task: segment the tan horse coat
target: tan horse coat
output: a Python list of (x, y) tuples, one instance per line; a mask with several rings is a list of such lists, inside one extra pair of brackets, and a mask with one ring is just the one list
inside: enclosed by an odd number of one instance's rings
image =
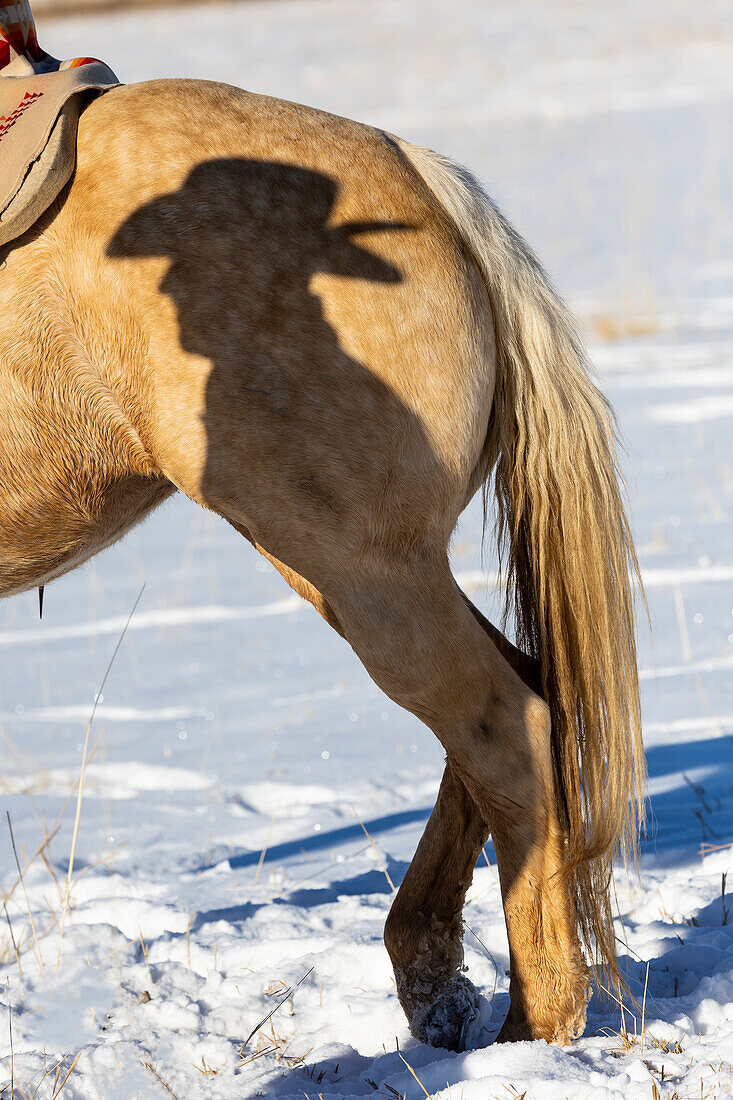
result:
[[(461, 908), (474, 863), (491, 829), (498, 857), (511, 954), (511, 1008), (501, 1037), (567, 1040), (582, 1031), (588, 982), (577, 930), (613, 966), (607, 874), (611, 853), (634, 830), (628, 802), (642, 773), (628, 564), (635, 561), (616, 481), (609, 413), (587, 376), (568, 318), (531, 254), (469, 177), (432, 155), (357, 123), (214, 84), (172, 81), (121, 88), (89, 106), (80, 123), (77, 174), (59, 202), (17, 246), (0, 253), (0, 594), (48, 582), (114, 541), (176, 488), (221, 515), (252, 541), (348, 641), (383, 690), (426, 722), (444, 744), (448, 763), (436, 806), (385, 930), (401, 1002), (418, 1038), (459, 1049), (477, 997), (462, 971)], [(446, 550), (456, 519), (497, 462), (497, 490), (524, 657), (468, 603), (451, 578)]]

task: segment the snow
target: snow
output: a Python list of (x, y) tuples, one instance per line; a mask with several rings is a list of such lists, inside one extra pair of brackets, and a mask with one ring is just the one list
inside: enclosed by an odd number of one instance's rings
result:
[[(733, 1091), (733, 899), (720, 888), (733, 863), (733, 462), (733, 200), (732, 195), (733, 25), (727, 0), (598, 4), (530, 0), (257, 0), (43, 22), (40, 39), (56, 56), (101, 55), (126, 82), (161, 74), (218, 78), (372, 122), (456, 156), (475, 170), (544, 259), (585, 326), (602, 386), (618, 411), (652, 631), (640, 624), (640, 663), (650, 802), (640, 881), (617, 875), (622, 964), (639, 1006), (621, 1011), (596, 990), (585, 1037), (562, 1051), (543, 1043), (491, 1046), (507, 1007), (507, 947), (492, 847), (477, 867), (465, 914), (467, 963), (484, 997), (471, 1051), (457, 1055), (419, 1045), (407, 1033), (381, 937), (392, 894), (411, 858), (436, 794), (443, 759), (432, 734), (380, 694), (346, 646), (228, 526), (177, 497), (118, 546), (47, 590), (42, 624), (34, 592), (0, 604), (2, 791), (22, 863), (53, 837), (23, 877), (39, 939), (37, 955), (22, 888), (6, 903), (23, 971), (0, 913), (0, 1093), (30, 1094), (50, 1098), (80, 1054), (62, 1090), (65, 1099), (324, 1097), (558, 1098), (719, 1097)], [(501, 606), (494, 561), (481, 561), (481, 508), (477, 501), (464, 516), (452, 549), (456, 575), (490, 616)], [(89, 715), (112, 653), (143, 583), (146, 587), (98, 704), (93, 726), (71, 893), (73, 907), (60, 945), (58, 926), (72, 838), (77, 783)], [(9, 890), (17, 878), (9, 835), (2, 822), (0, 885)], [(273, 1020), (244, 1042), (273, 1008)]]

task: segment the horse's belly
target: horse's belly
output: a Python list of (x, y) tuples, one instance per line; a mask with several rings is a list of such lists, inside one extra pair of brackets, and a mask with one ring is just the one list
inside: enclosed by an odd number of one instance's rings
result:
[[(100, 486), (85, 501), (72, 494), (59, 495), (38, 493), (37, 470), (25, 485), (14, 479), (14, 494), (8, 494), (8, 481), (4, 482), (4, 499), (15, 496), (11, 519), (0, 527), (0, 597), (8, 596), (51, 581), (71, 570), (115, 542), (154, 507), (175, 490), (166, 479), (132, 476), (105, 487)], [(93, 502), (93, 511), (87, 506)]]
[[(0, 299), (13, 305), (0, 319), (0, 596), (10, 595), (53, 580), (113, 543), (174, 489), (150, 460), (124, 406), (104, 372), (105, 365), (122, 361), (117, 347), (99, 335), (74, 283), (60, 292), (47, 275), (49, 245), (39, 236), (10, 253), (0, 273)], [(72, 311), (68, 299), (77, 302)]]

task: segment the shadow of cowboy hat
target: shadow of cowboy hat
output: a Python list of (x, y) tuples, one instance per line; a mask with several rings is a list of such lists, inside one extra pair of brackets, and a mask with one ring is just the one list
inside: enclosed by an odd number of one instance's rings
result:
[(310, 273), (318, 272), (345, 277), (391, 283), (402, 281), (398, 268), (352, 239), (413, 230), (417, 227), (398, 221), (349, 221), (336, 225), (329, 224), (339, 188), (338, 182), (320, 172), (285, 163), (235, 158), (221, 158), (202, 162), (192, 170), (180, 188), (155, 198), (130, 215), (111, 240), (107, 253), (114, 257), (170, 256), (179, 260), (188, 252), (204, 256), (207, 236), (215, 234), (218, 248), (229, 226), (236, 227), (237, 240), (232, 246), (241, 247), (243, 237), (251, 239), (260, 258), (300, 267)]

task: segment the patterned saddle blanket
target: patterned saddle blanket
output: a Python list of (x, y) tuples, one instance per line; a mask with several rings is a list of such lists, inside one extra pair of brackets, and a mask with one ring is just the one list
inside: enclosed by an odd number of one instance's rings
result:
[(77, 125), (80, 111), (89, 98), (119, 84), (115, 74), (103, 63), (91, 58), (78, 58), (71, 61), (58, 61), (40, 49), (28, 0), (0, 7), (0, 246), (7, 244), (29, 229), (54, 200), (72, 175), (75, 166)]

